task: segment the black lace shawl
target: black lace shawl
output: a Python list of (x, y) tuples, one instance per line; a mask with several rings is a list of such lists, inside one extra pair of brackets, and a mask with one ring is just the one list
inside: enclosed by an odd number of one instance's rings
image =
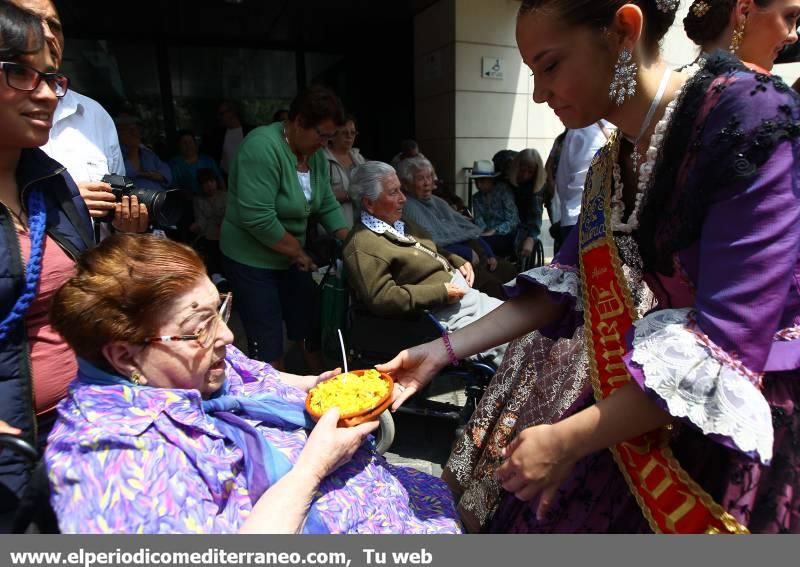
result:
[[(652, 186), (644, 198), (638, 238), (645, 271), (673, 275), (673, 254), (686, 248), (699, 238), (706, 213), (717, 191), (735, 181), (756, 176), (760, 167), (767, 161), (776, 145), (786, 140), (800, 137), (798, 118), (800, 99), (781, 79), (749, 70), (739, 60), (724, 52), (716, 52), (685, 86), (655, 164)], [(721, 80), (735, 76), (738, 82), (748, 85), (750, 101), (745, 92), (740, 92), (734, 113), (728, 116), (723, 128), (718, 115), (714, 116), (713, 125), (709, 126), (714, 109), (707, 112), (704, 120), (699, 120), (703, 108), (714, 94), (719, 95), (716, 105), (723, 97), (729, 81)], [(774, 108), (776, 91), (781, 102), (771, 116), (764, 117), (765, 107)], [(681, 181), (679, 176), (684, 163), (690, 173)], [(696, 161), (702, 161), (705, 167), (691, 167)], [(760, 96), (770, 92), (773, 98)], [(717, 132), (707, 130), (715, 127)]]

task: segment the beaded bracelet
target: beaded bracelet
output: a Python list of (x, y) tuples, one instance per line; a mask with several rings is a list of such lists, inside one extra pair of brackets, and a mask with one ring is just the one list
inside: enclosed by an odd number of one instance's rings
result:
[(445, 329), (442, 333), (442, 339), (446, 348), (452, 366), (459, 366), (459, 361), (455, 354), (450, 341), (448, 332)]

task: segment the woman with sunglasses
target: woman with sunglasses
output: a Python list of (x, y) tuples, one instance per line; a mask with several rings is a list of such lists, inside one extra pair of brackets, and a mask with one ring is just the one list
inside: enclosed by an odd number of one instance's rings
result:
[(155, 237), (117, 234), (79, 258), (76, 274), (56, 294), (51, 315), (55, 325), (78, 354), (79, 370), (66, 399), (59, 407), (59, 418), (49, 438), (46, 460), (53, 493), (51, 500), (63, 532), (120, 533), (457, 533), (459, 528), (449, 491), (443, 481), (413, 470), (390, 466), (364, 442), (377, 423), (370, 422), (350, 428), (337, 428), (338, 410), (329, 411), (314, 425), (303, 410), (307, 390), (334, 372), (317, 377), (283, 374), (267, 364), (249, 359), (231, 345), (234, 338), (226, 323), (233, 298), (220, 295), (208, 278), (201, 258), (187, 246)]
[[(64, 396), (77, 367), (73, 352), (50, 325), (48, 310), (52, 295), (71, 274), (76, 256), (92, 245), (92, 235), (88, 212), (75, 184), (63, 167), (38, 148), (47, 142), (58, 98), (66, 94), (70, 82), (65, 76), (55, 72), (54, 63), (44, 41), (42, 26), (38, 18), (3, 0), (0, 4), (0, 162), (0, 342), (0, 432), (17, 434), (40, 449), (55, 418), (55, 406)], [(29, 467), (16, 454), (0, 451), (0, 531), (8, 531), (9, 519), (17, 508), (29, 480)]]

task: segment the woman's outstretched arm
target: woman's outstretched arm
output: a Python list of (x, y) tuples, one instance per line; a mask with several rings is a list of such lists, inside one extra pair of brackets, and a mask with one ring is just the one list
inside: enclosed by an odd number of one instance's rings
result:
[[(533, 290), (505, 303), (482, 318), (450, 335), (450, 341), (456, 358), (462, 359), (505, 343), (529, 332), (546, 326), (558, 320), (566, 308), (563, 304), (552, 301), (547, 290), (542, 288)], [(398, 386), (392, 408), (396, 410), (413, 394), (427, 385), (430, 381), (449, 361), (449, 356), (443, 339), (439, 339), (403, 351), (392, 360), (376, 367), (380, 371), (391, 374)]]

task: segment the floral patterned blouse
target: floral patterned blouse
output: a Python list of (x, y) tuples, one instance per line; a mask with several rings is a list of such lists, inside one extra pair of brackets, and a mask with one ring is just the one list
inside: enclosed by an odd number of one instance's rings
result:
[(495, 230), (495, 234), (502, 236), (514, 234), (519, 224), (519, 215), (513, 194), (509, 187), (503, 183), (498, 182), (495, 188), (489, 193), (477, 192), (473, 197), (473, 204), (474, 222), (482, 231)]
[[(241, 450), (226, 439), (202, 409), (199, 391), (115, 385), (97, 386), (74, 381), (58, 410), (60, 416), (49, 438), (45, 457), (52, 489), (51, 501), (63, 533), (237, 533), (252, 509)], [(450, 492), (443, 481), (414, 470), (390, 465), (365, 444), (349, 462), (324, 479), (314, 497), (314, 507), (331, 533), (459, 533), (461, 529)], [(245, 396), (273, 393), (292, 403), (304, 405), (305, 393), (279, 381), (279, 373), (267, 364), (248, 359), (238, 349), (228, 347), (227, 376), (231, 395)], [(268, 441), (295, 463), (309, 435), (305, 429), (285, 430), (262, 423), (251, 423)]]

